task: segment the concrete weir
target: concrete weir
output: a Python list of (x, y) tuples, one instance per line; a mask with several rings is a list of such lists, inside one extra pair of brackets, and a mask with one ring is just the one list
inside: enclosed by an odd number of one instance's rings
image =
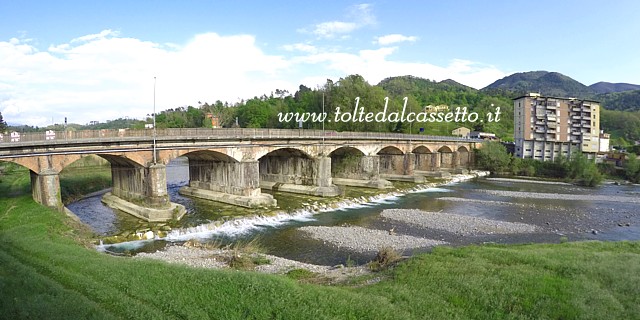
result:
[(179, 194), (186, 196), (198, 197), (206, 200), (210, 200), (244, 207), (249, 208), (265, 207), (276, 206), (277, 202), (271, 195), (261, 193), (254, 196), (244, 196), (225, 193), (185, 186), (179, 190)]
[(371, 188), (380, 189), (388, 189), (393, 188), (393, 184), (389, 181), (384, 179), (368, 180), (357, 179), (339, 178), (333, 178), (333, 183), (337, 185), (357, 187)]
[(331, 197), (336, 196), (340, 194), (340, 190), (338, 186), (334, 185), (328, 186), (324, 186), (306, 185), (286, 183), (270, 181), (261, 181), (260, 184), (261, 188), (273, 191), (287, 192), (292, 193), (302, 194), (315, 196), (326, 197)]
[(138, 205), (120, 198), (110, 193), (108, 193), (103, 196), (101, 201), (106, 205), (112, 208), (125, 212), (145, 221), (152, 222), (162, 222), (181, 219), (186, 212), (185, 206), (170, 202), (168, 208), (151, 208)]

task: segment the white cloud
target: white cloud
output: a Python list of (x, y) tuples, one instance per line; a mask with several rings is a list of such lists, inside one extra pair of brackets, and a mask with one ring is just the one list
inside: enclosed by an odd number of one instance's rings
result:
[[(349, 7), (348, 10), (347, 21), (342, 21), (338, 20), (319, 23), (313, 26), (311, 33), (321, 38), (333, 38), (339, 35), (344, 39), (344, 35), (352, 32), (357, 29), (377, 24), (375, 15), (372, 13), (370, 4), (359, 4)], [(301, 32), (307, 32), (306, 29), (300, 29)]]
[(377, 37), (374, 43), (384, 46), (396, 43), (403, 42), (414, 42), (418, 40), (418, 37), (414, 36), (407, 36), (400, 34), (391, 34), (383, 36)]
[(97, 34), (92, 34), (79, 37), (71, 40), (71, 43), (84, 42), (92, 41), (93, 40), (104, 39), (111, 36), (112, 37), (116, 37), (120, 34), (118, 32), (108, 29), (104, 30)]
[[(448, 65), (443, 67), (423, 62), (415, 62), (395, 61), (389, 58), (398, 49), (395, 47), (386, 47), (373, 50), (361, 50), (357, 54), (340, 52), (322, 53), (297, 58), (296, 62), (302, 64), (313, 64), (322, 65), (333, 71), (334, 78), (354, 74), (361, 74), (370, 84), (376, 84), (385, 78), (395, 76), (411, 75), (438, 81), (451, 79), (475, 88), (481, 88), (507, 75), (495, 67), (466, 60), (454, 59)], [(308, 86), (314, 87), (323, 83), (304, 83)], [(309, 80), (323, 78), (308, 76)]]
[(316, 25), (313, 33), (321, 37), (329, 38), (335, 36), (336, 34), (349, 33), (356, 29), (357, 25), (353, 22), (333, 21), (328, 22), (324, 22)]
[(293, 44), (289, 44), (282, 46), (283, 49), (287, 51), (297, 51), (309, 53), (315, 53), (318, 51), (316, 47), (315, 46), (303, 43), (297, 43)]
[(156, 105), (158, 110), (218, 100), (233, 102), (272, 92), (277, 88), (294, 92), (301, 83), (313, 88), (324, 83), (328, 78), (335, 79), (358, 73), (373, 85), (390, 76), (412, 75), (435, 80), (451, 79), (476, 88), (481, 88), (506, 75), (497, 68), (466, 60), (453, 60), (446, 66), (437, 66), (426, 62), (394, 60), (393, 55), (398, 48), (389, 47), (351, 52), (335, 47), (317, 47), (307, 43), (300, 43), (281, 46), (283, 50), (289, 50), (287, 57), (265, 53), (257, 45), (254, 37), (249, 35), (222, 36), (215, 33), (199, 34), (183, 44), (162, 44), (131, 38), (122, 37), (107, 30), (95, 35), (76, 38), (85, 40), (58, 44), (41, 51), (28, 40), (13, 39), (0, 43), (0, 111), (8, 122), (43, 126), (52, 122), (61, 123), (66, 116), (73, 123), (86, 123), (93, 120), (101, 121), (122, 117), (143, 118), (153, 110), (153, 77), (157, 76)]
[(66, 43), (52, 46), (45, 51), (41, 51), (28, 43), (15, 39), (0, 43), (0, 111), (8, 122), (36, 125), (50, 124), (52, 116), (56, 123), (61, 123), (66, 115), (70, 122), (83, 123), (93, 120), (101, 121), (125, 116), (141, 118), (152, 112), (153, 104), (153, 76), (157, 77), (156, 101), (158, 110), (218, 100), (233, 102), (269, 92), (276, 88), (293, 89), (298, 84), (286, 82), (278, 73), (287, 69), (289, 62), (279, 56), (265, 54), (256, 46), (254, 37), (247, 35), (221, 36), (215, 33), (199, 34), (182, 46), (167, 46), (137, 39), (119, 37), (109, 29), (96, 35), (83, 36)]

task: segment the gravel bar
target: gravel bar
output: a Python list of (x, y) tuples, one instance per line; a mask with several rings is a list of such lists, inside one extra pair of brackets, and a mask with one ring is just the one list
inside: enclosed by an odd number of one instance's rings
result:
[(493, 195), (509, 197), (540, 199), (565, 200), (573, 201), (577, 200), (582, 201), (598, 201), (617, 202), (636, 203), (640, 203), (640, 197), (612, 196), (614, 195), (591, 195), (569, 194), (547, 193), (524, 192), (497, 190), (479, 190)]
[(488, 205), (503, 205), (510, 206), (531, 207), (535, 207), (535, 205), (533, 204), (516, 203), (503, 201), (487, 200), (475, 199), (455, 197), (441, 197), (436, 199), (441, 200), (449, 201), (464, 202), (469, 202)]
[(312, 238), (333, 244), (334, 246), (358, 252), (375, 252), (384, 247), (391, 247), (397, 250), (403, 250), (417, 248), (429, 247), (446, 244), (446, 242), (435, 240), (405, 235), (396, 235), (389, 231), (370, 229), (355, 226), (345, 227), (307, 226), (299, 228), (299, 230), (311, 236)]
[[(230, 268), (225, 258), (232, 254), (230, 251), (221, 249), (212, 249), (181, 246), (169, 246), (165, 250), (148, 253), (138, 253), (133, 259), (142, 259), (146, 258), (164, 261), (170, 263), (182, 264), (197, 268), (228, 269)], [(336, 281), (341, 281), (354, 276), (368, 274), (369, 270), (365, 266), (347, 267), (341, 266), (335, 267), (305, 263), (276, 256), (265, 254), (257, 254), (266, 258), (271, 262), (261, 265), (255, 267), (255, 271), (263, 273), (276, 274), (283, 274), (295, 269), (305, 269)]]
[(148, 253), (142, 252), (135, 255), (134, 258), (148, 258), (162, 260), (171, 263), (176, 263), (185, 264), (193, 267), (210, 268), (214, 268), (216, 269), (229, 267), (223, 258), (224, 250), (219, 249), (213, 250), (206, 250), (197, 248), (193, 248), (181, 246), (168, 246), (165, 250)]
[(413, 209), (386, 209), (381, 214), (382, 217), (422, 227), (441, 230), (462, 235), (493, 234), (503, 234), (532, 233), (538, 231), (534, 225), (493, 220), (482, 218), (442, 212), (429, 212)]
[(572, 184), (570, 183), (555, 181), (534, 180), (530, 179), (528, 179), (506, 178), (486, 178), (486, 180), (491, 181), (508, 182), (525, 183), (538, 184), (559, 185), (566, 185), (571, 186)]

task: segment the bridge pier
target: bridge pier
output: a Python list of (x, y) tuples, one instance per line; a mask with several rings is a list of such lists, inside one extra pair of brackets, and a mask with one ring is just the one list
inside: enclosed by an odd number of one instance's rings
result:
[(423, 176), (418, 175), (414, 175), (415, 168), (416, 156), (414, 153), (408, 153), (404, 154), (387, 154), (381, 155), (381, 177), (388, 180), (395, 181), (402, 181), (407, 182), (422, 183), (425, 181)]
[(449, 171), (455, 169), (457, 160), (456, 153), (451, 151), (440, 151), (440, 169), (442, 170)]
[(189, 159), (189, 186), (180, 189), (180, 194), (251, 208), (257, 207), (272, 206), (276, 206), (276, 201), (271, 195), (261, 193), (259, 179), (259, 166), (258, 161), (253, 160), (237, 162), (223, 161), (212, 161), (193, 157)]
[(38, 173), (30, 171), (32, 194), (33, 199), (38, 203), (57, 210), (62, 211), (64, 207), (61, 199), (60, 182), (58, 172), (48, 169)]
[(415, 155), (416, 159), (415, 164), (415, 170), (418, 171), (433, 171), (435, 168), (435, 159), (437, 152), (436, 154), (432, 153), (416, 153)]
[(260, 159), (259, 167), (260, 177), (260, 187), (269, 190), (304, 194), (308, 195), (325, 197), (336, 196), (340, 194), (339, 188), (332, 183), (331, 168), (331, 158), (322, 156), (315, 158), (310, 158), (302, 156), (290, 155), (282, 153), (276, 153), (273, 155), (267, 155)]
[(145, 167), (129, 165), (120, 161), (115, 161), (108, 159), (111, 163), (112, 179), (113, 190), (103, 196), (102, 202), (111, 207), (125, 212), (144, 220), (151, 222), (159, 222), (180, 219), (186, 212), (185, 207), (181, 205), (170, 202), (167, 190), (166, 171), (166, 166), (163, 164), (151, 164)]
[(392, 188), (393, 186), (390, 182), (384, 179), (380, 178), (380, 157), (376, 155), (368, 156), (361, 156), (341, 157), (337, 155), (331, 156), (332, 168), (332, 179), (334, 184), (339, 185), (362, 187), (381, 189)]

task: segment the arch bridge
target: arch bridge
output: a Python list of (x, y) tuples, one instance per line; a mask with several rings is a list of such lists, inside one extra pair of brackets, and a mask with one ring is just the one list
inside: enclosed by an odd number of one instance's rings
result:
[(41, 204), (63, 210), (60, 194), (59, 174), (66, 166), (87, 155), (99, 155), (111, 164), (113, 191), (102, 199), (106, 204), (150, 221), (160, 221), (178, 218), (184, 213), (184, 208), (169, 201), (166, 180), (166, 164), (178, 157), (186, 157), (189, 161), (189, 185), (180, 190), (184, 194), (249, 207), (276, 205), (272, 195), (262, 193), (261, 189), (300, 193), (317, 196), (334, 196), (339, 194), (338, 184), (379, 188), (391, 187), (388, 179), (410, 180), (422, 174), (460, 170), (473, 164), (473, 150), (480, 147), (482, 140), (453, 137), (365, 132), (341, 132), (316, 130), (252, 129), (164, 129), (126, 130), (75, 131), (22, 134), (0, 137), (0, 161), (13, 162), (30, 169), (33, 199)]

